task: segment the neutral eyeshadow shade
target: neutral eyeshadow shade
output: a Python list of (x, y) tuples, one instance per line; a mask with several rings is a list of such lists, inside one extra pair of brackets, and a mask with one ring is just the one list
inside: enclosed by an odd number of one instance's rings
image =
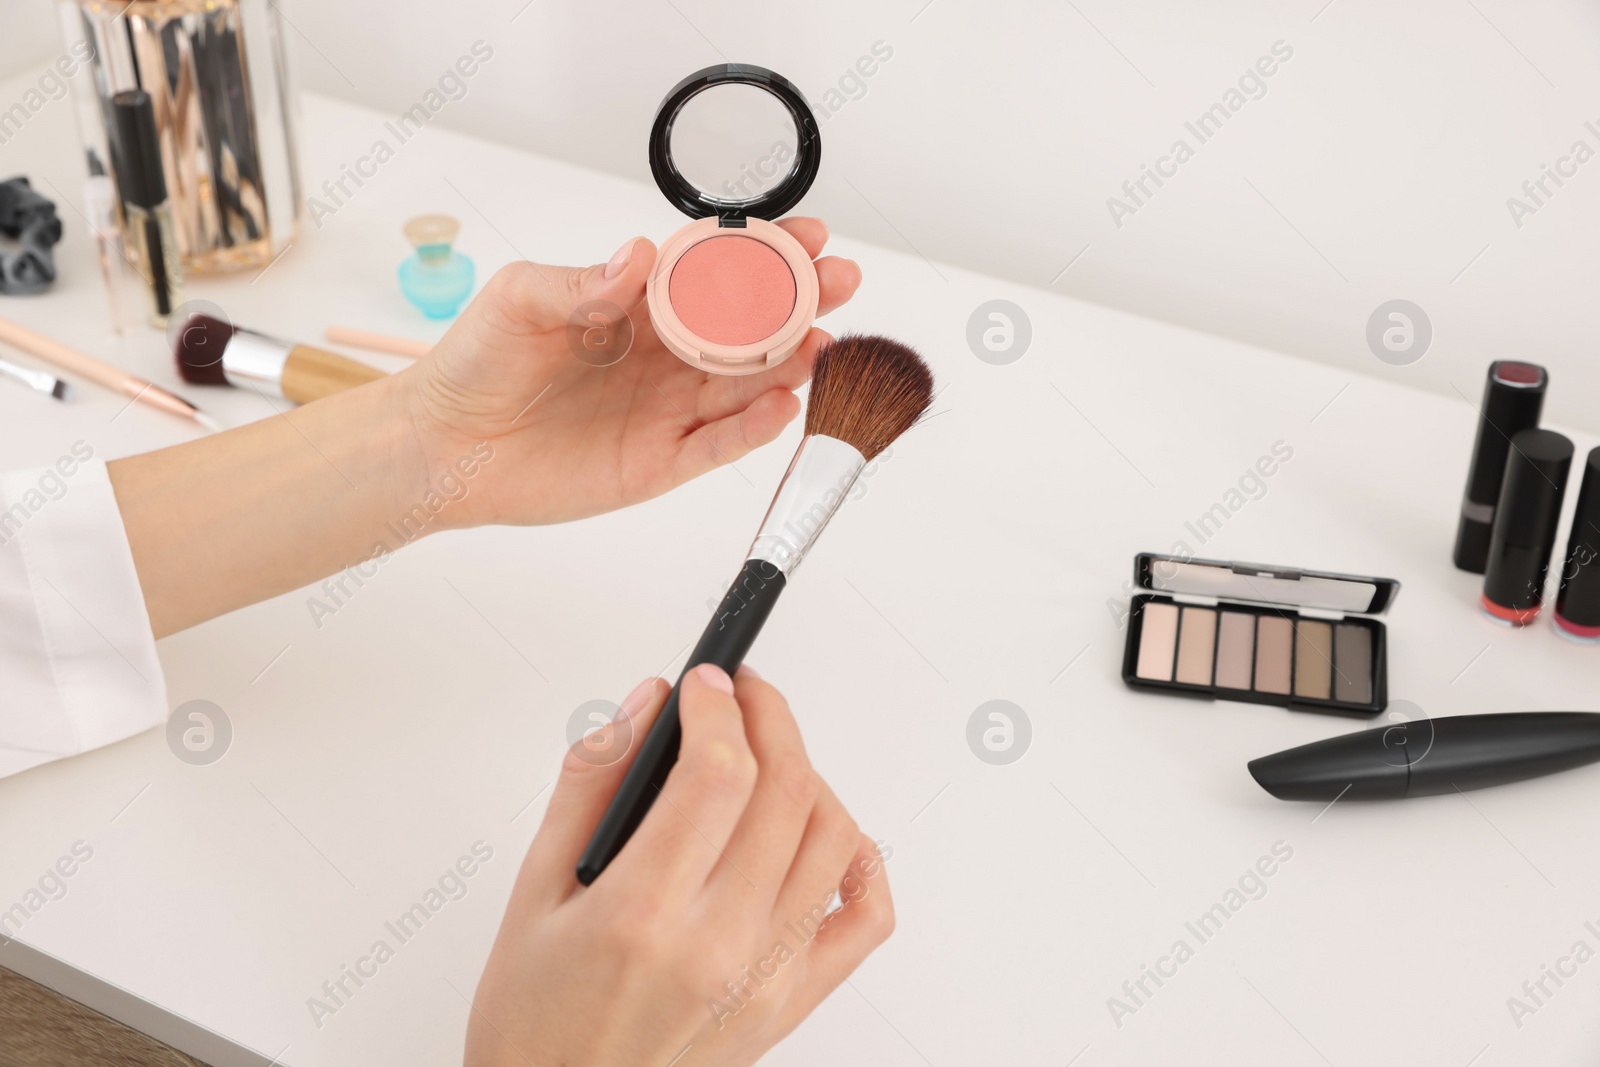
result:
[(1265, 693), (1288, 694), (1290, 689), (1293, 637), (1293, 623), (1288, 619), (1277, 616), (1261, 616), (1258, 621), (1257, 645), (1254, 689)]
[(1296, 696), (1314, 699), (1330, 699), (1333, 670), (1333, 627), (1329, 622), (1303, 620), (1295, 623), (1296, 637), (1294, 692)]
[(1372, 701), (1373, 652), (1372, 633), (1369, 627), (1342, 622), (1334, 630), (1335, 669), (1333, 685), (1334, 698), (1341, 701), (1366, 704)]
[(1209, 686), (1212, 680), (1217, 622), (1217, 611), (1209, 608), (1183, 607), (1179, 637), (1176, 674), (1176, 680), (1182, 683)]
[(1170, 681), (1173, 673), (1173, 662), (1178, 626), (1179, 611), (1175, 604), (1148, 602), (1143, 606), (1139, 654), (1136, 667), (1136, 676), (1144, 679)]
[(692, 245), (674, 264), (668, 286), (672, 309), (686, 328), (709, 343), (721, 345), (753, 344), (774, 335), (792, 315), (796, 300), (795, 277), (781, 254), (764, 242), (741, 236), (716, 236)]
[(1222, 612), (1219, 623), (1215, 678), (1215, 684), (1220, 687), (1248, 690), (1251, 686), (1256, 621), (1254, 615), (1238, 612)]

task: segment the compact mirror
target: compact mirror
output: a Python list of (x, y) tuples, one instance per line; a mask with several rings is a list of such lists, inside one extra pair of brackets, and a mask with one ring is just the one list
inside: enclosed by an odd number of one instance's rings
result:
[(658, 110), (650, 144), (650, 161), (658, 185), (679, 208), (696, 219), (713, 215), (731, 220), (750, 216), (769, 220), (783, 215), (801, 199), (817, 173), (821, 148), (815, 120), (801, 93), (783, 77), (761, 67), (725, 63), (696, 72), (673, 88)]
[(705, 199), (729, 205), (748, 204), (780, 183), (793, 171), (797, 156), (798, 133), (792, 116), (782, 102), (764, 89), (750, 84), (725, 83), (707, 88), (691, 97), (680, 109), (672, 122), (670, 148), (673, 164), (686, 181)]

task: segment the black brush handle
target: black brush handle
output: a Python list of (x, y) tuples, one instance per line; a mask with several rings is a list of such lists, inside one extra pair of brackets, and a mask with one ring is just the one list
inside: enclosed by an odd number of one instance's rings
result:
[[(577, 877), (581, 884), (590, 885), (623, 848), (650, 808), (677, 759), (681, 740), (679, 701), (683, 675), (678, 680), (578, 862)], [(689, 657), (683, 673), (703, 663), (714, 663), (731, 675), (741, 665), (786, 584), (786, 574), (766, 560), (747, 559)]]
[(1377, 727), (1301, 746), (1250, 761), (1249, 770), (1261, 786), (1278, 799), (1328, 802), (1340, 797), (1351, 800), (1430, 796), (1509, 783), (1574, 768), (1600, 760), (1600, 714), (1573, 712), (1535, 712), (1443, 717)]

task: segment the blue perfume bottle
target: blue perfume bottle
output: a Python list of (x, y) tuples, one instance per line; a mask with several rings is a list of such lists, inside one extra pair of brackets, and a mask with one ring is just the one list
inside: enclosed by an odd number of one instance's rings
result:
[(434, 214), (415, 217), (405, 224), (404, 233), (417, 251), (401, 264), (398, 271), (401, 288), (406, 298), (431, 319), (447, 319), (453, 317), (470, 296), (474, 284), (475, 272), (472, 260), (452, 247), (461, 227), (457, 219), (447, 215)]

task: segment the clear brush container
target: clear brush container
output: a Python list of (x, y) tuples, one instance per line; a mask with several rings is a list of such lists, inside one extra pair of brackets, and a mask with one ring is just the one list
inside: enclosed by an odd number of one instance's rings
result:
[(116, 175), (117, 146), (110, 101), (118, 91), (139, 88), (152, 96), (176, 239), (185, 273), (214, 273), (265, 266), (295, 240), (302, 197), (296, 141), (295, 101), (288, 73), (280, 16), (269, 0), (61, 0), (58, 4), (67, 48), (93, 51), (86, 78), (75, 78), (80, 125), (90, 176)]

